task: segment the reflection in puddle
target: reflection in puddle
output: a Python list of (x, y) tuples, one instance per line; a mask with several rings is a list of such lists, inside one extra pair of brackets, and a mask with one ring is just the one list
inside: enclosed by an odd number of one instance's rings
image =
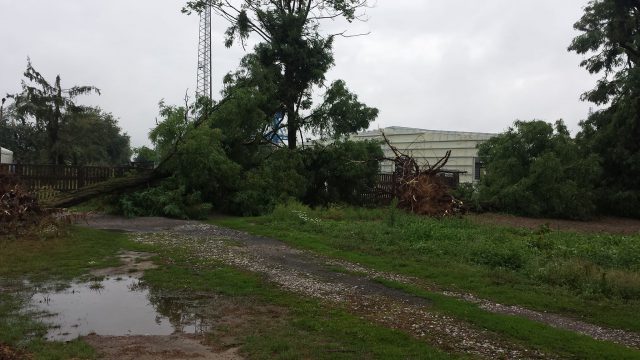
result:
[(165, 297), (158, 294), (150, 294), (147, 287), (141, 286), (138, 278), (128, 278), (124, 279), (108, 279), (98, 282), (75, 284), (63, 291), (55, 292), (38, 293), (32, 296), (31, 303), (36, 309), (51, 314), (42, 319), (53, 326), (47, 334), (47, 340), (66, 341), (91, 333), (114, 336), (137, 335), (169, 335), (175, 332), (190, 333), (206, 332), (208, 327), (202, 317), (186, 309), (185, 303), (178, 298)]

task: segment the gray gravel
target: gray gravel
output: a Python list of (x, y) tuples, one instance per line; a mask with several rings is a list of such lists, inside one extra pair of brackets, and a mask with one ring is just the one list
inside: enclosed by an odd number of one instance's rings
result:
[[(375, 279), (384, 279), (419, 286), (425, 289), (473, 303), (490, 312), (524, 317), (555, 327), (580, 333), (601, 340), (605, 340), (640, 349), (640, 334), (622, 330), (606, 328), (555, 314), (535, 311), (516, 306), (508, 306), (478, 298), (474, 295), (445, 291), (416, 278), (378, 271), (347, 261), (326, 258), (309, 252), (292, 248), (277, 240), (253, 236), (243, 232), (200, 223), (156, 218), (126, 219), (111, 217), (93, 217), (88, 224), (92, 227), (136, 231), (132, 236), (136, 241), (186, 249), (196, 258), (214, 259), (227, 264), (263, 274), (271, 281), (285, 289), (300, 294), (343, 306), (364, 318), (408, 332), (442, 348), (484, 357), (513, 358), (550, 358), (542, 354), (504, 341), (494, 334), (461, 321), (433, 311), (428, 301), (381, 285)], [(337, 267), (344, 271), (336, 271)]]
[(265, 238), (254, 237), (244, 233), (203, 224), (184, 224), (167, 231), (155, 233), (132, 233), (133, 239), (138, 242), (188, 250), (195, 260), (206, 258), (265, 275), (267, 279), (286, 290), (346, 308), (361, 317), (388, 327), (402, 330), (448, 351), (468, 354), (483, 358), (536, 359), (550, 358), (544, 354), (505, 341), (495, 334), (432, 310), (428, 301), (382, 285), (366, 277), (332, 270), (335, 266), (323, 258), (307, 252), (291, 248), (277, 241)]

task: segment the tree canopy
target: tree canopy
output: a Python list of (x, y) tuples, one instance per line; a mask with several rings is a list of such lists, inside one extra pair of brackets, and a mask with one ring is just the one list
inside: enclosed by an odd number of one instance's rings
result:
[(70, 88), (63, 88), (60, 75), (56, 76), (53, 84), (47, 81), (33, 66), (28, 59), (21, 92), (6, 96), (12, 102), (7, 105), (0, 123), (0, 142), (14, 151), (15, 157), (19, 162), (34, 163), (67, 164), (79, 165), (86, 164), (120, 164), (128, 162), (131, 154), (129, 146), (129, 137), (121, 131), (114, 116), (97, 108), (77, 104), (75, 99), (81, 95), (100, 92), (95, 86), (74, 86)]
[(628, 0), (594, 0), (589, 2), (581, 19), (574, 25), (575, 29), (581, 32), (571, 43), (569, 50), (587, 56), (580, 64), (593, 74), (603, 74), (594, 89), (583, 94), (582, 99), (607, 107), (591, 114), (587, 120), (581, 123), (582, 131), (577, 135), (585, 153), (597, 154), (600, 158), (603, 171), (598, 190), (600, 206), (604, 212), (627, 216), (640, 216), (640, 208), (634, 205), (640, 202), (640, 133), (640, 2)]
[[(368, 5), (366, 0), (321, 0), (247, 0), (234, 2), (226, 0), (201, 0), (187, 2), (183, 12), (202, 11), (207, 5), (230, 23), (226, 33), (225, 44), (229, 47), (239, 40), (243, 46), (252, 33), (261, 40), (241, 62), (240, 70), (227, 77), (227, 92), (245, 88), (251, 96), (267, 96), (261, 107), (263, 116), (260, 122), (265, 133), (286, 129), (289, 148), (296, 149), (299, 138), (303, 138), (303, 131), (310, 131), (327, 135), (330, 128), (334, 136), (346, 132), (356, 131), (368, 127), (369, 122), (376, 118), (377, 110), (360, 103), (355, 95), (348, 91), (343, 81), (334, 82), (329, 88), (324, 100), (330, 100), (312, 110), (314, 89), (325, 85), (327, 71), (334, 65), (332, 48), (335, 37), (346, 34), (323, 34), (320, 30), (321, 21), (341, 18), (350, 22), (360, 18)], [(273, 121), (278, 115), (282, 116), (287, 121)], [(320, 120), (319, 113), (330, 115)], [(258, 88), (262, 91), (261, 95), (254, 93)], [(331, 120), (337, 125), (328, 125)], [(253, 139), (266, 138), (262, 136)]]
[(599, 170), (597, 159), (593, 156), (583, 157), (562, 121), (555, 122), (555, 126), (543, 121), (516, 121), (508, 131), (492, 138), (479, 146), (479, 156), (486, 165), (486, 174), (482, 179), (479, 191), (480, 203), (492, 209), (505, 211), (521, 215), (538, 217), (542, 216), (581, 219), (587, 218), (595, 214), (593, 186)]

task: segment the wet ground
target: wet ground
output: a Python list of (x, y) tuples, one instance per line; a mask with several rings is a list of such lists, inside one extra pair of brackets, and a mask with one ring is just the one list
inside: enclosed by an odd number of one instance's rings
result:
[[(219, 327), (228, 328), (244, 320), (240, 312), (246, 315), (247, 311), (238, 309), (232, 300), (215, 294), (197, 293), (162, 292), (146, 285), (140, 279), (145, 271), (156, 267), (150, 259), (154, 254), (128, 251), (120, 253), (121, 265), (117, 267), (93, 270), (91, 274), (92, 280), (63, 286), (52, 284), (31, 295), (29, 305), (25, 311), (35, 314), (51, 326), (46, 336), (47, 340), (68, 341), (81, 337), (98, 351), (101, 359), (159, 359), (163, 360), (184, 359), (219, 359), (226, 360), (241, 359), (237, 347), (237, 340), (232, 336), (219, 336), (217, 342), (205, 342), (205, 334), (215, 333)], [(24, 284), (27, 289), (34, 284)]]
[[(138, 242), (185, 250), (195, 259), (211, 259), (264, 275), (272, 282), (287, 290), (345, 308), (357, 315), (388, 327), (399, 329), (448, 351), (488, 358), (549, 358), (549, 356), (519, 344), (510, 343), (493, 333), (432, 310), (428, 301), (382, 285), (375, 280), (381, 278), (416, 285), (449, 296), (475, 303), (487, 311), (524, 317), (553, 326), (581, 333), (597, 339), (607, 340), (640, 349), (640, 335), (615, 329), (608, 329), (553, 314), (541, 313), (518, 307), (501, 305), (467, 294), (459, 294), (442, 291), (416, 279), (376, 271), (353, 263), (327, 258), (292, 248), (277, 240), (252, 236), (242, 232), (196, 222), (151, 218), (126, 219), (108, 216), (99, 216), (89, 219), (88, 226), (101, 229), (130, 231), (132, 239)], [(67, 339), (81, 335), (107, 359), (174, 359), (193, 358), (216, 359), (238, 359), (237, 339), (216, 329), (251, 326), (251, 322), (276, 318), (286, 310), (274, 308), (251, 308), (227, 298), (211, 294), (158, 293), (139, 284), (139, 278), (145, 270), (155, 267), (150, 260), (152, 254), (128, 252), (121, 254), (122, 266), (94, 271), (93, 275), (106, 278), (100, 281), (76, 284), (62, 292), (42, 292), (33, 297), (33, 304), (40, 309), (59, 314), (51, 321), (61, 326), (50, 333), (50, 338)], [(217, 339), (214, 343), (206, 343), (201, 333), (213, 333)], [(122, 318), (108, 314), (122, 313)]]
[(100, 281), (73, 284), (68, 288), (62, 291), (47, 292), (34, 294), (31, 300), (31, 305), (34, 310), (50, 314), (43, 317), (44, 322), (53, 325), (47, 335), (47, 340), (67, 341), (91, 334), (114, 336), (147, 335), (170, 335), (176, 333), (192, 334), (207, 332), (209, 328), (205, 319), (201, 318), (195, 314), (182, 313), (179, 322), (173, 321), (166, 316), (159, 313), (155, 306), (151, 303), (149, 289), (140, 284), (139, 280), (132, 277), (126, 278), (110, 278)]
[[(349, 309), (352, 313), (388, 327), (402, 330), (446, 350), (488, 358), (548, 358), (543, 353), (515, 344), (506, 342), (497, 335), (451, 317), (430, 310), (431, 305), (427, 300), (384, 286), (370, 277), (336, 270), (336, 262), (307, 252), (294, 249), (276, 240), (251, 236), (245, 233), (195, 222), (186, 222), (162, 232), (150, 232), (150, 225), (158, 219), (142, 219), (138, 227), (135, 220), (122, 220), (123, 228), (140, 230), (131, 236), (135, 241), (188, 251), (195, 258), (213, 259), (230, 265), (266, 275), (269, 280), (287, 290)], [(91, 220), (90, 225), (97, 228), (113, 227), (114, 218), (105, 217)]]

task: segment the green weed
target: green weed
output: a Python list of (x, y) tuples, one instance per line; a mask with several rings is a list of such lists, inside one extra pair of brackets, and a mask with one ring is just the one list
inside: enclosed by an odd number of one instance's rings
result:
[[(554, 231), (547, 226), (534, 230), (477, 224), (463, 218), (433, 219), (416, 216), (402, 212), (390, 216), (390, 209), (367, 209), (342, 207), (313, 210), (298, 204), (295, 208), (321, 220), (319, 224), (299, 223), (286, 214), (288, 206), (280, 207), (274, 215), (255, 218), (217, 220), (221, 224), (280, 239), (297, 246), (368, 265), (375, 268), (419, 277), (447, 288), (477, 292), (478, 295), (508, 304), (518, 304), (537, 309), (570, 314), (615, 327), (640, 330), (640, 314), (635, 310), (640, 304), (640, 236), (623, 236), (603, 234), (582, 234)], [(585, 270), (585, 263), (594, 268)]]

